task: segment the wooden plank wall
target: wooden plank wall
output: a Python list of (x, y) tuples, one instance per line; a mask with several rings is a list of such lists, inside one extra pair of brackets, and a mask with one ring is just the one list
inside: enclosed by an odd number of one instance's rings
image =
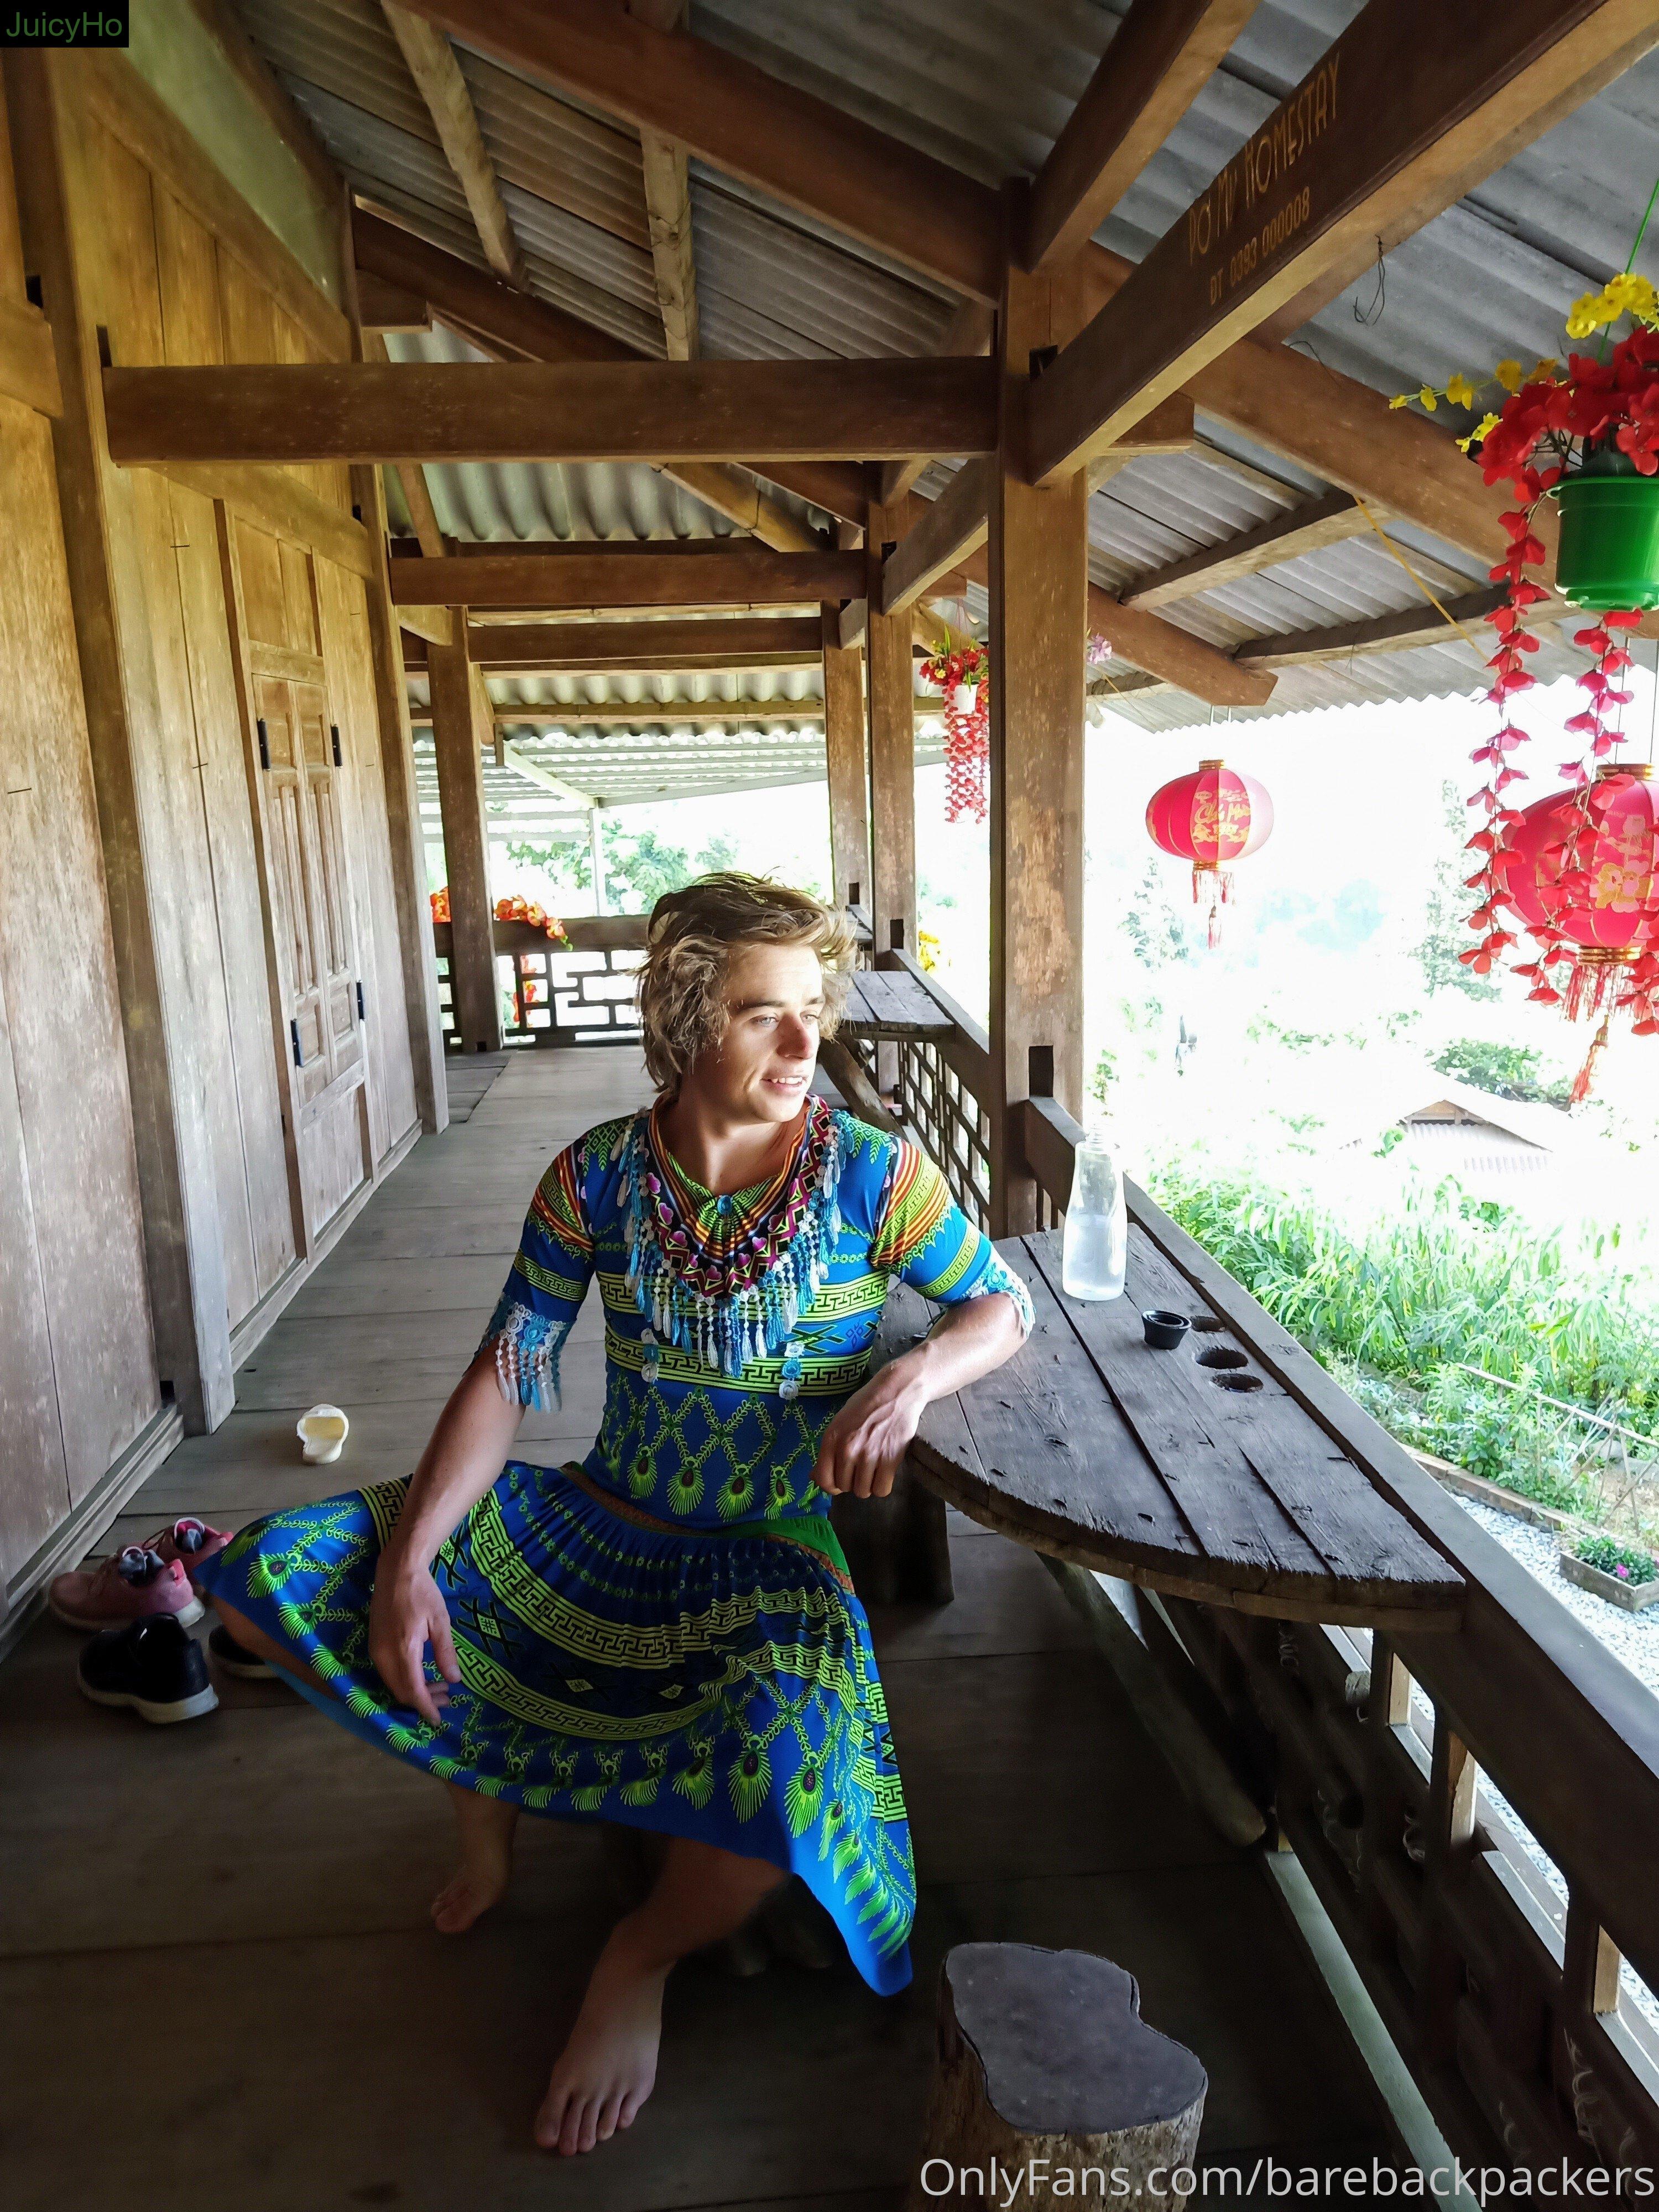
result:
[[(0, 401), (0, 1608), (71, 1510), (163, 1413), (151, 1339), (132, 1122), (85, 711), (77, 659), (49, 419), (10, 398)], [(26, 271), (0, 105), (0, 300), (24, 306)]]
[[(343, 465), (167, 472), (112, 466), (104, 441), (99, 357), (131, 365), (325, 362), (349, 356), (352, 330), (118, 53), (6, 56), (3, 91), (22, 209), (0, 206), (0, 295), (20, 301), (36, 276), (66, 390), (58, 426), (7, 400), (0, 479), (0, 1387), (9, 1433), (0, 1449), (0, 1569), (14, 1577), (172, 1395), (188, 1427), (212, 1427), (231, 1407), (235, 1349), (291, 1294), (323, 1225), (411, 1139), (418, 1123), (397, 866), (386, 803), (406, 730), (382, 731), (367, 592), (385, 589)], [(333, 1060), (353, 1071), (309, 1120), (295, 1112), (283, 1006), (285, 949), (273, 928), (246, 634), (232, 544), (261, 532), (284, 577), (306, 580), (310, 678), (334, 752), (311, 780), (343, 892), (331, 914)]]

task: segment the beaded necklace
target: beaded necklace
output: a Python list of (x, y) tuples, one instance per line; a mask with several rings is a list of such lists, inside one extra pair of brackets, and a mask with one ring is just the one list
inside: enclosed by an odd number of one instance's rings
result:
[(801, 1133), (789, 1162), (768, 1182), (728, 1196), (702, 1193), (665, 1150), (653, 1108), (638, 1112), (624, 1144), (619, 1194), (623, 1204), (628, 1285), (647, 1325), (642, 1332), (644, 1381), (657, 1380), (659, 1339), (686, 1350), (724, 1375), (736, 1376), (749, 1360), (783, 1355), (781, 1395), (792, 1399), (799, 1392), (801, 1347), (793, 1335), (797, 1317), (821, 1285), (842, 1224), (837, 1198), (842, 1150), (836, 1115), (823, 1100), (808, 1096)]

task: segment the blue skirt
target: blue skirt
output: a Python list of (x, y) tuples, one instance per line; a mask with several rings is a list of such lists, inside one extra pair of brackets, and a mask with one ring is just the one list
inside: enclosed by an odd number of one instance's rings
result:
[(330, 1685), (333, 1697), (296, 1685), (336, 1722), (435, 1776), (556, 1819), (608, 1820), (708, 1842), (797, 1873), (832, 1916), (864, 1980), (884, 1995), (907, 1985), (915, 1885), (908, 1826), (868, 1624), (834, 1532), (819, 1513), (694, 1530), (665, 1522), (599, 1486), (582, 1469), (512, 1462), (441, 1550), (433, 1570), (447, 1606), (461, 1677), (434, 1728), (410, 1708), (395, 1709), (368, 1655), (368, 1612), (377, 1559), (403, 1505), (407, 1479), (374, 1485), (260, 1519), (197, 1572), (202, 1587), (246, 1616)]

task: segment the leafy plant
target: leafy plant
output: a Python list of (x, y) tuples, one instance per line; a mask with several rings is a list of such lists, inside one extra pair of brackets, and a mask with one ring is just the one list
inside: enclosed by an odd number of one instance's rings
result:
[(1659, 1563), (1649, 1553), (1621, 1544), (1607, 1536), (1587, 1536), (1579, 1540), (1573, 1547), (1575, 1556), (1597, 1571), (1637, 1586), (1644, 1585), (1659, 1577)]
[(1565, 1077), (1547, 1081), (1541, 1075), (1540, 1055), (1535, 1049), (1474, 1038), (1462, 1038), (1450, 1041), (1436, 1057), (1432, 1064), (1440, 1072), (1498, 1097), (1513, 1100), (1566, 1106), (1570, 1098), (1571, 1081)]

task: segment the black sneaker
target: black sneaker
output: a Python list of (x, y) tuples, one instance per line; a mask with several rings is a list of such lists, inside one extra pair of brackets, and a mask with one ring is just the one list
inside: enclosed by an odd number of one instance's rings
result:
[(214, 1626), (207, 1640), (208, 1649), (215, 1662), (233, 1676), (251, 1680), (277, 1680), (276, 1672), (266, 1661), (236, 1641), (223, 1623)]
[(105, 1632), (92, 1638), (81, 1654), (76, 1677), (82, 1693), (100, 1705), (132, 1707), (147, 1723), (167, 1723), (207, 1715), (219, 1705), (201, 1649), (174, 1618), (161, 1616), (140, 1620), (125, 1628)]

